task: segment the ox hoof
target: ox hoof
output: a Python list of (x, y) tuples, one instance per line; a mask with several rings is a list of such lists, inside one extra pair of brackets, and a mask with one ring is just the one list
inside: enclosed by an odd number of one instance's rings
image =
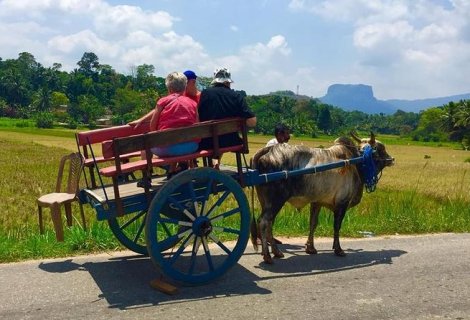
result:
[(315, 247), (311, 245), (307, 245), (305, 251), (308, 254), (316, 254), (318, 253)]
[(272, 260), (271, 256), (267, 255), (269, 256), (264, 255), (263, 257), (263, 261), (267, 264), (273, 264), (273, 260)]
[(283, 258), (284, 256), (284, 254), (280, 251), (276, 251), (278, 252), (273, 252), (274, 257), (277, 258)]
[(336, 256), (338, 256), (342, 257), (346, 256), (346, 253), (341, 249), (335, 249), (334, 252)]

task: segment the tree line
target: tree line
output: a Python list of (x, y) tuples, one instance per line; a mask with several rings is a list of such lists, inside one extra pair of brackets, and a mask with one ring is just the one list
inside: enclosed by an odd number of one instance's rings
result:
[[(34, 118), (38, 127), (48, 127), (58, 122), (74, 128), (83, 123), (91, 128), (96, 127), (96, 121), (102, 117), (109, 116), (114, 124), (126, 123), (141, 116), (153, 108), (157, 99), (167, 94), (163, 76), (155, 76), (156, 71), (153, 65), (145, 64), (130, 68), (128, 75), (120, 74), (109, 65), (101, 64), (97, 55), (92, 52), (85, 52), (78, 62), (76, 68), (69, 72), (62, 71), (61, 63), (55, 63), (50, 67), (46, 67), (37, 62), (31, 53), (21, 52), (16, 59), (0, 59), (0, 116), (16, 118)], [(468, 100), (430, 108), (419, 113), (407, 112), (400, 110), (391, 115), (381, 114), (368, 114), (358, 111), (348, 111), (322, 103), (317, 99), (297, 95), (290, 91), (279, 91), (264, 95), (246, 96), (245, 92), (241, 91), (246, 97), (248, 103), (258, 117), (258, 124), (254, 130), (258, 133), (271, 134), (275, 125), (282, 122), (288, 125), (295, 134), (315, 137), (320, 134), (342, 134), (352, 129), (364, 131), (373, 131), (380, 134), (392, 134), (411, 137), (416, 140), (431, 141), (461, 141), (466, 148), (470, 143), (470, 108)], [(211, 79), (207, 77), (198, 77), (198, 83), (201, 89), (209, 85)]]

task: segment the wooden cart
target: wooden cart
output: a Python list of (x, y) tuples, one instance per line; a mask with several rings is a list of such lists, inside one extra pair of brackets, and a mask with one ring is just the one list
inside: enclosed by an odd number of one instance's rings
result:
[[(98, 220), (107, 220), (114, 235), (127, 248), (137, 253), (150, 256), (153, 263), (163, 274), (180, 283), (196, 285), (212, 281), (234, 266), (242, 255), (248, 242), (251, 217), (249, 205), (244, 188), (297, 175), (308, 174), (363, 162), (365, 156), (301, 170), (263, 174), (249, 168), (245, 156), (248, 152), (247, 132), (244, 119), (235, 118), (223, 120), (203, 122), (187, 128), (174, 129), (155, 132), (112, 137), (101, 132), (102, 158), (91, 162), (88, 168), (92, 168), (100, 183), (90, 184), (80, 192), (81, 203), (89, 203), (96, 211)], [(213, 139), (213, 149), (199, 151), (190, 155), (168, 158), (153, 158), (150, 148), (201, 138)], [(182, 172), (167, 181), (164, 176), (152, 175), (156, 168), (174, 162), (193, 161), (199, 159), (199, 166)], [(208, 166), (211, 157), (217, 157), (226, 152), (235, 152), (237, 166), (233, 167), (222, 167), (218, 171)], [(242, 137), (242, 144), (226, 148), (218, 147), (218, 136), (235, 132)], [(82, 151), (98, 141), (92, 131), (77, 134), (77, 140)], [(135, 176), (151, 179), (151, 184), (138, 188)], [(146, 151), (146, 159), (135, 158), (142, 150)], [(112, 160), (111, 166), (103, 166), (103, 159)]]

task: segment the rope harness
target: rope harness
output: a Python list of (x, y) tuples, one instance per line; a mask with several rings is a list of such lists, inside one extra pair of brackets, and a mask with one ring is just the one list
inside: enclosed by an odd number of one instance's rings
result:
[(363, 162), (358, 165), (360, 173), (361, 173), (364, 183), (367, 192), (370, 193), (376, 190), (376, 186), (381, 176), (381, 171), (377, 173), (377, 168), (373, 158), (374, 149), (368, 144), (362, 149), (363, 155)]

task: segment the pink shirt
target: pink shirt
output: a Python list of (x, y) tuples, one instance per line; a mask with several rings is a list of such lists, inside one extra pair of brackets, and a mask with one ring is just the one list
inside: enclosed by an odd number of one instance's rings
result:
[(184, 93), (184, 96), (188, 97), (195, 101), (197, 103), (199, 103), (201, 92), (198, 91), (196, 95), (191, 95), (187, 92)]
[(162, 98), (157, 101), (157, 106), (162, 107), (163, 109), (160, 114), (156, 130), (161, 130), (171, 128), (176, 128), (188, 126), (198, 122), (197, 109), (197, 103), (190, 98), (174, 93)]

